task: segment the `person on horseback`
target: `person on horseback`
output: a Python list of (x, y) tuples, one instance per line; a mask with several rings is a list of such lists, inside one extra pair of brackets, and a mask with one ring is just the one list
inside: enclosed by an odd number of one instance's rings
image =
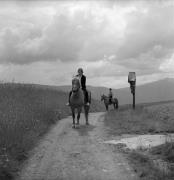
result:
[[(81, 68), (79, 68), (77, 72), (79, 73), (75, 76), (79, 79), (81, 89), (83, 90), (85, 98), (86, 105), (89, 106), (90, 105), (88, 95), (88, 93), (86, 89), (86, 77), (87, 76), (83, 75), (83, 69)], [(69, 96), (69, 100), (67, 104), (65, 104), (69, 106), (70, 104), (70, 99), (72, 92), (73, 91), (70, 91)]]
[(109, 103), (112, 103), (112, 99), (113, 95), (112, 90), (113, 89), (109, 88), (109, 94), (108, 95), (109, 99)]

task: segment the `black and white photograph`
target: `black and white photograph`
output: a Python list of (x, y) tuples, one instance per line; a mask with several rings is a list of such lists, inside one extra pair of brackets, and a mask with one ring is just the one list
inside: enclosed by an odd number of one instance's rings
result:
[(0, 0), (0, 180), (174, 180), (174, 0)]

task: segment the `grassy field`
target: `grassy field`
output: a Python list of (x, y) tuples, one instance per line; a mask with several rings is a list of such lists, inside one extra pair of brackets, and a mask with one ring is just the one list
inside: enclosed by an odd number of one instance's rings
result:
[[(8, 84), (0, 84), (0, 148), (0, 180), (4, 180), (13, 179), (13, 177), (24, 160), (27, 159), (28, 153), (35, 145), (38, 141), (49, 129), (52, 126), (59, 120), (71, 114), (70, 112), (70, 108), (65, 105), (68, 98), (68, 94), (54, 89), (42, 87), (34, 86), (36, 85), (7, 83)], [(92, 103), (90, 111), (100, 111), (102, 107), (98, 101), (92, 100)]]
[[(105, 125), (109, 128), (107, 133), (109, 137), (124, 134), (145, 134), (168, 133), (174, 133), (174, 102), (170, 102), (165, 102), (147, 104), (143, 104), (137, 105), (135, 110), (132, 110), (132, 107), (128, 105), (120, 107), (119, 111), (110, 111), (106, 114), (105, 119)], [(139, 177), (144, 180), (174, 180), (174, 143), (167, 143), (150, 149), (126, 150), (121, 149), (121, 151), (125, 154), (134, 170), (138, 173)], [(120, 150), (117, 146), (113, 147), (117, 150)]]
[(145, 105), (137, 105), (135, 110), (133, 110), (131, 106), (124, 106), (120, 107), (118, 111), (110, 111), (106, 114), (105, 121), (105, 125), (110, 127), (109, 131), (107, 132), (111, 135), (127, 134), (133, 134), (137, 133), (140, 134), (151, 133), (170, 132), (174, 132), (174, 102), (168, 102), (170, 103), (165, 102), (167, 103), (160, 103)]

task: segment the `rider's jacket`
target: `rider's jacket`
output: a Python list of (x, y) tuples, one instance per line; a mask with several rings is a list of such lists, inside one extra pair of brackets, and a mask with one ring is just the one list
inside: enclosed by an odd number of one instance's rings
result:
[(77, 75), (75, 76), (78, 77), (80, 82), (80, 87), (81, 85), (82, 90), (86, 90), (86, 76), (84, 75), (81, 76)]
[(111, 91), (110, 91), (108, 95), (110, 99), (111, 97), (112, 99), (113, 93)]

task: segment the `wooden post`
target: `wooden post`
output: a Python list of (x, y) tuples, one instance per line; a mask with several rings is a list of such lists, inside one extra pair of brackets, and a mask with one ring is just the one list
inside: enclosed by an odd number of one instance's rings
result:
[(135, 109), (135, 92), (133, 92), (133, 109)]
[(134, 110), (135, 108), (135, 84), (131, 84), (131, 92), (133, 96), (133, 103), (132, 106)]
[(135, 94), (136, 80), (136, 76), (135, 72), (129, 72), (128, 79), (128, 83), (130, 83), (130, 86), (131, 92), (133, 96), (133, 106), (132, 104), (134, 110), (135, 108)]

